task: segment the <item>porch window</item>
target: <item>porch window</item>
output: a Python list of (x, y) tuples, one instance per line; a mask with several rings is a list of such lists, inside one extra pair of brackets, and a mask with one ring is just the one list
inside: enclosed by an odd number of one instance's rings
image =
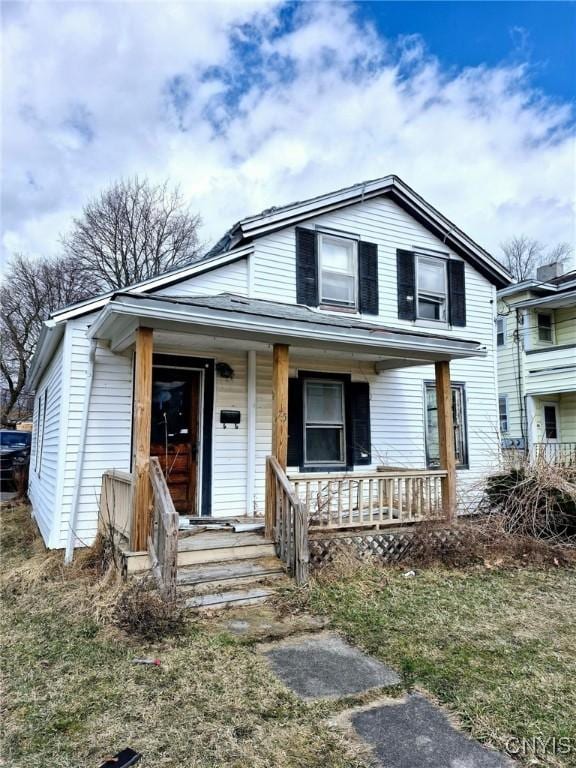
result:
[(507, 395), (499, 396), (499, 415), (500, 429), (503, 434), (509, 431), (508, 401)]
[[(452, 409), (456, 463), (458, 468), (468, 468), (468, 452), (465, 413), (465, 388), (463, 384), (452, 384)], [(425, 382), (426, 438), (427, 465), (430, 469), (439, 467), (440, 453), (439, 449), (438, 416), (435, 382)]]
[(442, 259), (428, 256), (418, 255), (416, 263), (417, 307), (417, 317), (421, 319), (441, 321), (446, 321), (447, 293), (447, 285), (446, 262)]
[(320, 303), (324, 304), (356, 309), (357, 305), (357, 243), (353, 240), (321, 234), (319, 238), (320, 290)]
[(548, 313), (537, 313), (538, 325), (538, 338), (540, 342), (552, 343), (553, 341), (552, 315)]
[(304, 464), (333, 466), (346, 464), (346, 450), (344, 392), (344, 382), (324, 379), (305, 379), (304, 384)]

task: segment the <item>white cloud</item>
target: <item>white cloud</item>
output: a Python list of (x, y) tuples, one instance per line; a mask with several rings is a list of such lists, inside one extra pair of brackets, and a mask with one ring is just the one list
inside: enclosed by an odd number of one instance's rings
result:
[(526, 70), (518, 65), (445, 72), (418, 36), (390, 42), (379, 38), (369, 24), (361, 26), (347, 4), (305, 3), (286, 27), (278, 3), (97, 3), (44, 2), (9, 6), (4, 28), (3, 184), (4, 248), (35, 253), (58, 252), (58, 237), (87, 199), (118, 177), (135, 173), (177, 181), (205, 221), (204, 240), (215, 240), (236, 219), (264, 208), (395, 172), (487, 248), (497, 251), (500, 240), (522, 231), (548, 242), (576, 239), (574, 205), (576, 162), (569, 107), (546, 100), (531, 89)]

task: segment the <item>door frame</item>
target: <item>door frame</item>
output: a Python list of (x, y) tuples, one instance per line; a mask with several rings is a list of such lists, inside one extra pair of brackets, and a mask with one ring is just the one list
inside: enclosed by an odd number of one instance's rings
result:
[(201, 516), (210, 516), (212, 507), (212, 445), (214, 402), (214, 358), (202, 358), (184, 355), (153, 353), (152, 367), (180, 370), (196, 371), (200, 372), (199, 397), (200, 406), (199, 411), (198, 437), (200, 445), (197, 455), (197, 498), (196, 508)]

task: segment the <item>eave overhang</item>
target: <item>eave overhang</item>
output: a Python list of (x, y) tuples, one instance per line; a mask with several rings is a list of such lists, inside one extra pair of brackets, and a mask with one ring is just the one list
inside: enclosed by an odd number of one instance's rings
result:
[(180, 303), (174, 300), (122, 295), (116, 297), (100, 313), (88, 332), (89, 337), (108, 340), (112, 351), (122, 352), (133, 344), (135, 330), (139, 327), (149, 327), (158, 330), (216, 336), (268, 344), (281, 343), (300, 347), (317, 348), (339, 352), (369, 353), (386, 358), (411, 361), (406, 364), (424, 364), (437, 361), (486, 356), (486, 350), (479, 342), (435, 334), (428, 334), (361, 323), (362, 327), (349, 328), (342, 325), (328, 325), (312, 320), (305, 321), (250, 314), (239, 309), (234, 311)]

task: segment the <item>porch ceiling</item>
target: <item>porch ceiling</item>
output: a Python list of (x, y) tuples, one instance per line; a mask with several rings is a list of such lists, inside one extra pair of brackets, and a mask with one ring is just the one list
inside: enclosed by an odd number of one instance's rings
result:
[(156, 331), (192, 335), (215, 341), (234, 340), (247, 349), (257, 349), (272, 344), (281, 343), (304, 349), (359, 355), (382, 360), (381, 369), (486, 355), (486, 349), (477, 342), (445, 335), (388, 327), (345, 315), (325, 314), (306, 307), (258, 300), (229, 294), (207, 297), (153, 297), (118, 294), (102, 311), (89, 330), (89, 337), (108, 340), (113, 351), (121, 352), (132, 346), (136, 327), (150, 327)]

